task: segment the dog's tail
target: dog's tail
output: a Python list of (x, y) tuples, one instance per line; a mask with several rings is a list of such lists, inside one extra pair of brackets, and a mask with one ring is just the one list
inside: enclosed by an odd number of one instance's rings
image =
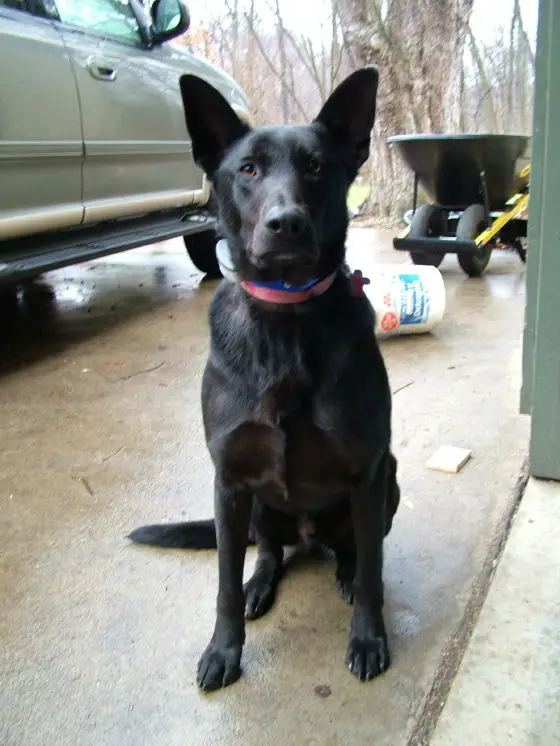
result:
[(215, 549), (217, 545), (215, 521), (213, 519), (180, 523), (162, 524), (155, 524), (141, 527), (136, 529), (129, 534), (128, 538), (139, 544), (165, 548), (201, 549)]

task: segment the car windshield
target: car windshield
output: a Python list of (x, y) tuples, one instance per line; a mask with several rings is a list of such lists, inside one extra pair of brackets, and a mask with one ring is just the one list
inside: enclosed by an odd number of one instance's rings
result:
[(138, 24), (130, 6), (128, 0), (56, 0), (56, 5), (61, 22), (114, 36), (122, 37), (134, 40), (138, 39)]

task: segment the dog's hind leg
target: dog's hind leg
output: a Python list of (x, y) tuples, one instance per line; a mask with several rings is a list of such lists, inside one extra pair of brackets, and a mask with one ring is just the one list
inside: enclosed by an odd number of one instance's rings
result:
[(341, 504), (332, 515), (320, 520), (320, 539), (322, 543), (334, 552), (337, 565), (335, 574), (336, 586), (339, 595), (344, 602), (351, 605), (354, 599), (354, 583), (356, 572), (356, 543), (354, 534), (350, 504), (349, 500)]
[(295, 543), (297, 532), (295, 518), (281, 514), (261, 504), (255, 499), (252, 518), (252, 526), (256, 540), (258, 552), (255, 570), (251, 578), (244, 586), (245, 600), (245, 614), (247, 619), (255, 619), (263, 615), (270, 609), (274, 602), (277, 587), (283, 573), (283, 544), (290, 544)]
[(339, 595), (344, 602), (351, 605), (354, 600), (354, 584), (356, 572), (356, 549), (354, 537), (350, 536), (346, 542), (337, 544), (333, 547), (335, 554), (337, 565), (335, 576), (336, 580), (336, 587)]
[(390, 532), (392, 525), (394, 516), (398, 508), (400, 501), (400, 490), (397, 478), (397, 460), (391, 451), (388, 455), (388, 465), (386, 502), (385, 519), (385, 536)]

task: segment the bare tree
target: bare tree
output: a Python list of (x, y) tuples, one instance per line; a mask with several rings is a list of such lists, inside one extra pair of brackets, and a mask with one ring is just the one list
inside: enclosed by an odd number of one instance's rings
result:
[(467, 95), (465, 105), (465, 118), (469, 131), (489, 131), (496, 132), (515, 131), (530, 134), (532, 123), (532, 103), (535, 65), (534, 54), (521, 17), (519, 2), (515, 0), (509, 25), (496, 29), (494, 37), (490, 43), (479, 42), (471, 31), (469, 34), (467, 52), (464, 62), (464, 73), (467, 80)]

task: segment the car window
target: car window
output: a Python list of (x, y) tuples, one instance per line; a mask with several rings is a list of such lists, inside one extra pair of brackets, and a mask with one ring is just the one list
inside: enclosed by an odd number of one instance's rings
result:
[(25, 0), (0, 0), (0, 7), (4, 6), (14, 10), (27, 11), (26, 3)]
[(42, 18), (58, 18), (54, 4), (54, 0), (0, 0), (0, 8), (5, 7), (22, 12), (29, 13)]
[(58, 13), (61, 22), (93, 31), (97, 33), (110, 35), (126, 39), (130, 41), (138, 41), (140, 37), (138, 23), (127, 0), (55, 0)]

